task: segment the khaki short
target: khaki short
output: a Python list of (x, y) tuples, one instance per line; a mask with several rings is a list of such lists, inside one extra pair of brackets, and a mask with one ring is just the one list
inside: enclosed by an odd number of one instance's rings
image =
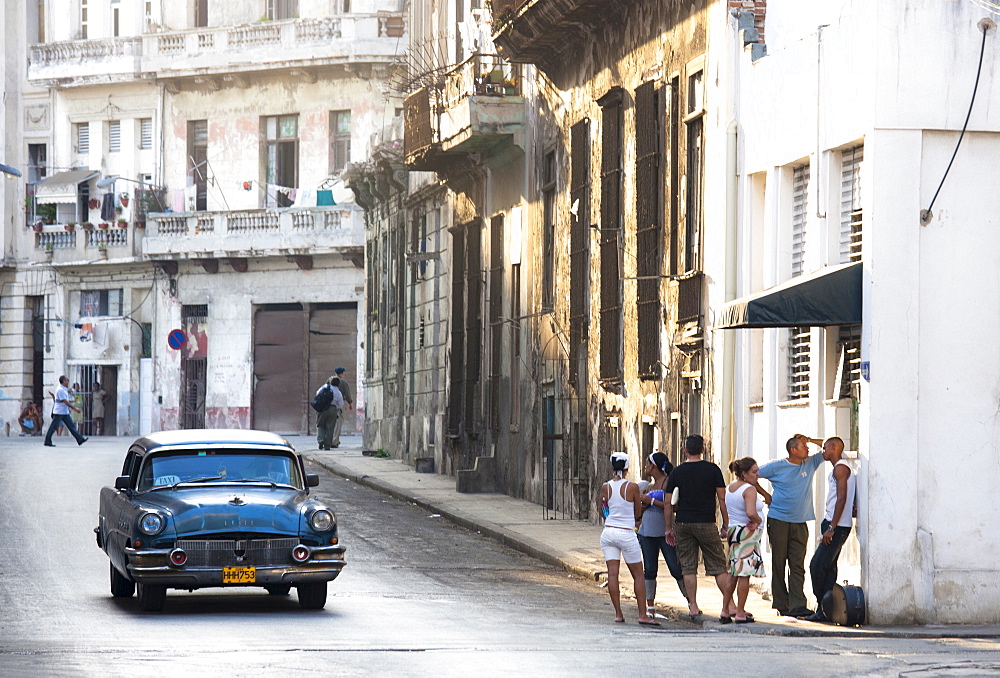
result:
[(700, 549), (704, 563), (706, 575), (713, 576), (726, 572), (728, 563), (723, 548), (718, 526), (714, 523), (675, 523), (674, 528), (677, 555), (684, 575), (697, 574), (698, 564), (698, 554)]

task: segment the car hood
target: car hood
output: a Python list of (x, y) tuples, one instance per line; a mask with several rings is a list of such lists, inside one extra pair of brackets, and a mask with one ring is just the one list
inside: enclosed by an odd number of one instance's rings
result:
[(180, 487), (149, 492), (143, 495), (143, 504), (161, 508), (171, 514), (174, 528), (178, 536), (202, 533), (235, 532), (261, 532), (297, 535), (299, 531), (301, 506), (308, 498), (304, 491), (285, 487), (230, 485), (221, 485)]

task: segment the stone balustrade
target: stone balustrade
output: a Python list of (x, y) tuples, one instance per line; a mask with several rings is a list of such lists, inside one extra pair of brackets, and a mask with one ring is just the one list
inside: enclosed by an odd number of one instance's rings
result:
[(76, 40), (34, 44), (29, 47), (28, 80), (35, 84), (88, 84), (99, 81), (129, 81), (138, 77), (143, 45), (140, 36), (84, 40)]
[(143, 254), (149, 257), (165, 257), (185, 255), (195, 257), (301, 254), (343, 251), (362, 248), (364, 241), (363, 211), (355, 206), (244, 210), (180, 213), (150, 213), (147, 218), (147, 229), (142, 244)]

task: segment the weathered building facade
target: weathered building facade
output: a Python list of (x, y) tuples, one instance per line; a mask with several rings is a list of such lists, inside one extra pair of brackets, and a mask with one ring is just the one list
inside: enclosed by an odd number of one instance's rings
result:
[[(14, 88), (21, 141), (11, 158), (26, 167), (25, 208), (9, 215), (7, 259), (10, 283), (2, 293), (5, 350), (3, 418), (10, 422), (25, 399), (41, 399), (62, 372), (86, 392), (99, 380), (113, 401), (110, 434), (183, 427), (228, 426), (305, 433), (315, 426), (308, 398), (339, 364), (347, 367), (350, 382), (361, 387), (364, 265), (363, 214), (339, 176), (349, 162), (363, 157), (368, 139), (394, 111), (382, 92), (405, 32), (405, 17), (395, 1), (181, 4), (137, 1), (116, 3), (27, 3), (6, 13), (14, 25), (28, 27), (17, 54), (23, 76)], [(358, 420), (351, 413), (344, 430), (357, 430), (364, 416), (364, 389), (356, 387)]]
[(366, 445), (390, 449), (406, 459), (433, 457), (439, 471), (456, 474), (459, 489), (496, 489), (534, 501), (560, 516), (588, 518), (608, 452), (624, 448), (637, 457), (662, 448), (676, 458), (680, 440), (690, 432), (712, 433), (703, 412), (712, 346), (704, 327), (704, 187), (713, 152), (724, 155), (724, 145), (714, 146), (706, 123), (713, 87), (707, 33), (716, 3), (612, 3), (494, 2), (489, 9), (458, 1), (437, 7), (412, 3), (403, 161), (409, 171), (406, 190), (398, 180), (379, 210), (369, 209), (369, 289), (389, 301), (369, 328), (369, 389), (383, 389), (380, 417), (369, 412)]

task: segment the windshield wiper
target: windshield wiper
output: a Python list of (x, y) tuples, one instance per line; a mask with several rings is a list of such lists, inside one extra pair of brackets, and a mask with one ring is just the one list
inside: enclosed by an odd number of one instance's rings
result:
[(203, 477), (186, 480), (182, 480), (177, 482), (170, 486), (171, 489), (176, 488), (178, 484), (196, 483), (200, 483), (213, 481), (218, 480), (223, 480), (225, 476), (210, 476), (208, 477)]
[(275, 481), (268, 479), (261, 479), (246, 478), (242, 479), (234, 479), (229, 482), (238, 483), (263, 483), (270, 484), (272, 488), (277, 488), (279, 485), (291, 487), (295, 487), (290, 483), (278, 483)]

